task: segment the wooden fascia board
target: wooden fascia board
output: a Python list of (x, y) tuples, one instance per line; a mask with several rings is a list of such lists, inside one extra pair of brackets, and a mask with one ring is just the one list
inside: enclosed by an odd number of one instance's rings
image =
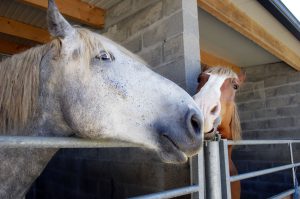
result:
[[(84, 24), (86, 24), (90, 26), (98, 28), (102, 28), (104, 27), (105, 17), (105, 10), (91, 5), (80, 0), (56, 0), (56, 3), (59, 9), (62, 14)], [(46, 0), (17, 0), (20, 2), (36, 7), (41, 8), (45, 10), (48, 6), (48, 1)]]
[(40, 43), (45, 43), (49, 41), (50, 40), (50, 36), (48, 32), (46, 30), (39, 28), (23, 23), (10, 19), (2, 17), (0, 17), (0, 32), (6, 34), (25, 39), (33, 41)]
[(215, 17), (235, 30), (243, 35), (263, 48), (275, 56), (282, 60), (288, 64), (292, 67), (299, 71), (300, 69), (300, 56), (288, 47), (282, 42), (276, 38), (264, 28), (235, 6), (234, 4), (227, 0), (197, 0), (198, 6)]
[(29, 46), (28, 46), (17, 44), (13, 42), (8, 41), (0, 39), (0, 53), (7, 54), (7, 55), (11, 55), (22, 52), (23, 51), (24, 51), (31, 47)]
[(238, 74), (239, 74), (241, 70), (240, 67), (235, 64), (231, 63), (231, 62), (217, 56), (207, 52), (203, 50), (201, 50), (200, 53), (201, 63), (209, 67), (218, 66), (223, 66), (231, 68), (234, 71)]

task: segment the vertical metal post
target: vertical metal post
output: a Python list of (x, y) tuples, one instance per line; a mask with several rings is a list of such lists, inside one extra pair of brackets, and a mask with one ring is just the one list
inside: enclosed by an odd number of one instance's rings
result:
[(231, 199), (231, 193), (230, 174), (229, 169), (228, 150), (228, 144), (226, 139), (220, 141), (220, 158), (221, 176), (222, 195), (222, 199)]
[[(293, 151), (292, 147), (292, 143), (289, 143), (290, 158), (292, 164), (294, 164)], [(293, 184), (295, 188), (296, 182), (296, 180), (295, 167), (292, 168), (293, 180)]]
[(198, 185), (199, 187), (199, 191), (196, 193), (192, 193), (191, 198), (194, 199), (205, 199), (205, 185), (204, 166), (204, 153), (202, 149), (198, 154), (190, 159), (190, 172), (191, 184), (194, 185)]
[(221, 184), (221, 174), (220, 165), (219, 146), (219, 142), (217, 141), (206, 141), (204, 145), (205, 162), (205, 166), (206, 186), (206, 193), (207, 199), (221, 199), (222, 197)]

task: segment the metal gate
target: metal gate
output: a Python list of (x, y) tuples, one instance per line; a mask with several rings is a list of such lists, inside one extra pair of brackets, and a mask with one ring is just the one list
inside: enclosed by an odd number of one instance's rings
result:
[[(53, 137), (43, 137), (21, 136), (0, 136), (0, 148), (97, 148), (130, 147), (140, 147), (142, 146), (126, 142), (119, 142), (108, 140), (88, 140), (77, 138)], [(158, 199), (171, 198), (191, 194), (193, 199), (204, 199), (204, 183), (203, 150), (199, 156), (196, 156), (190, 159), (191, 171), (191, 186), (184, 187), (143, 196), (135, 197), (133, 198), (137, 199), (139, 198), (144, 199)]]
[[(191, 172), (191, 185), (189, 186), (161, 192), (142, 196), (134, 197), (131, 199), (160, 199), (171, 198), (191, 194), (192, 199), (231, 199), (230, 184), (232, 182), (268, 174), (289, 169), (291, 169), (291, 173), (293, 177), (294, 186), (296, 182), (295, 166), (296, 167), (300, 166), (300, 163), (294, 163), (292, 144), (300, 143), (300, 140), (246, 140), (234, 142), (232, 141), (222, 140), (220, 141), (206, 141), (204, 145), (204, 150), (200, 151), (200, 154), (190, 159)], [(290, 164), (242, 174), (234, 176), (229, 176), (228, 153), (228, 145), (268, 145), (270, 144), (285, 144), (289, 147), (290, 157)], [(94, 140), (87, 140), (76, 138), (44, 137), (12, 136), (0, 136), (0, 148), (50, 148), (100, 148), (123, 147), (139, 147), (141, 146), (125, 142), (118, 142), (107, 140), (102, 140), (98, 141)], [(291, 189), (270, 198), (274, 199), (279, 199), (294, 193), (296, 189)]]
[[(294, 187), (296, 186), (296, 178), (295, 167), (300, 166), (300, 163), (294, 163), (293, 149), (292, 145), (300, 142), (299, 140), (244, 140), (235, 142), (226, 140), (218, 141), (206, 142), (205, 147), (205, 165), (209, 165), (210, 167), (215, 164), (219, 166), (213, 167), (213, 170), (206, 167), (206, 182), (207, 188), (206, 190), (208, 199), (231, 199), (231, 195), (230, 182), (238, 181), (260, 176), (277, 172), (285, 170), (291, 169), (291, 174), (293, 178)], [(233, 176), (229, 176), (228, 151), (228, 146), (231, 145), (271, 145), (281, 145), (285, 144), (289, 147), (290, 159), (290, 164), (285, 165), (251, 172)], [(273, 196), (269, 198), (276, 199), (280, 199), (290, 195), (295, 192), (295, 188), (293, 188)], [(297, 187), (298, 190), (300, 187)]]

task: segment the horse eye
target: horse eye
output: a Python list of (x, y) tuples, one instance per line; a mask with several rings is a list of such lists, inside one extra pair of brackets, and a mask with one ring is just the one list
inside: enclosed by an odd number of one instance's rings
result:
[(234, 91), (235, 89), (236, 91), (239, 87), (239, 85), (235, 84), (233, 86)]
[(107, 61), (111, 61), (110, 62), (114, 60), (115, 59), (113, 55), (110, 53), (106, 51), (101, 51), (95, 58), (99, 60), (107, 62)]

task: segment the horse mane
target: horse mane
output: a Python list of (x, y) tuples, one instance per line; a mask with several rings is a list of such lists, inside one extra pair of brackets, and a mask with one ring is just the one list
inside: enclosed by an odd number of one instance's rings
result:
[[(230, 128), (232, 136), (232, 138), (234, 141), (242, 139), (241, 134), (240, 117), (239, 119), (238, 109), (236, 104), (234, 101), (232, 116), (230, 124)], [(223, 66), (216, 66), (214, 67), (210, 67), (204, 71), (204, 73), (217, 74), (215, 75), (225, 76), (228, 78), (233, 78), (238, 79), (238, 76), (231, 68)]]
[(232, 116), (230, 124), (230, 128), (232, 135), (232, 139), (235, 141), (240, 140), (242, 139), (241, 132), (240, 118), (238, 112), (237, 106), (236, 103), (234, 103)]
[(10, 131), (19, 129), (25, 127), (30, 118), (33, 116), (36, 110), (39, 86), (39, 74), (40, 64), (43, 57), (53, 46), (60, 45), (57, 39), (47, 44), (35, 47), (28, 50), (19, 54), (14, 55), (3, 60), (0, 64), (0, 134), (8, 134)]

